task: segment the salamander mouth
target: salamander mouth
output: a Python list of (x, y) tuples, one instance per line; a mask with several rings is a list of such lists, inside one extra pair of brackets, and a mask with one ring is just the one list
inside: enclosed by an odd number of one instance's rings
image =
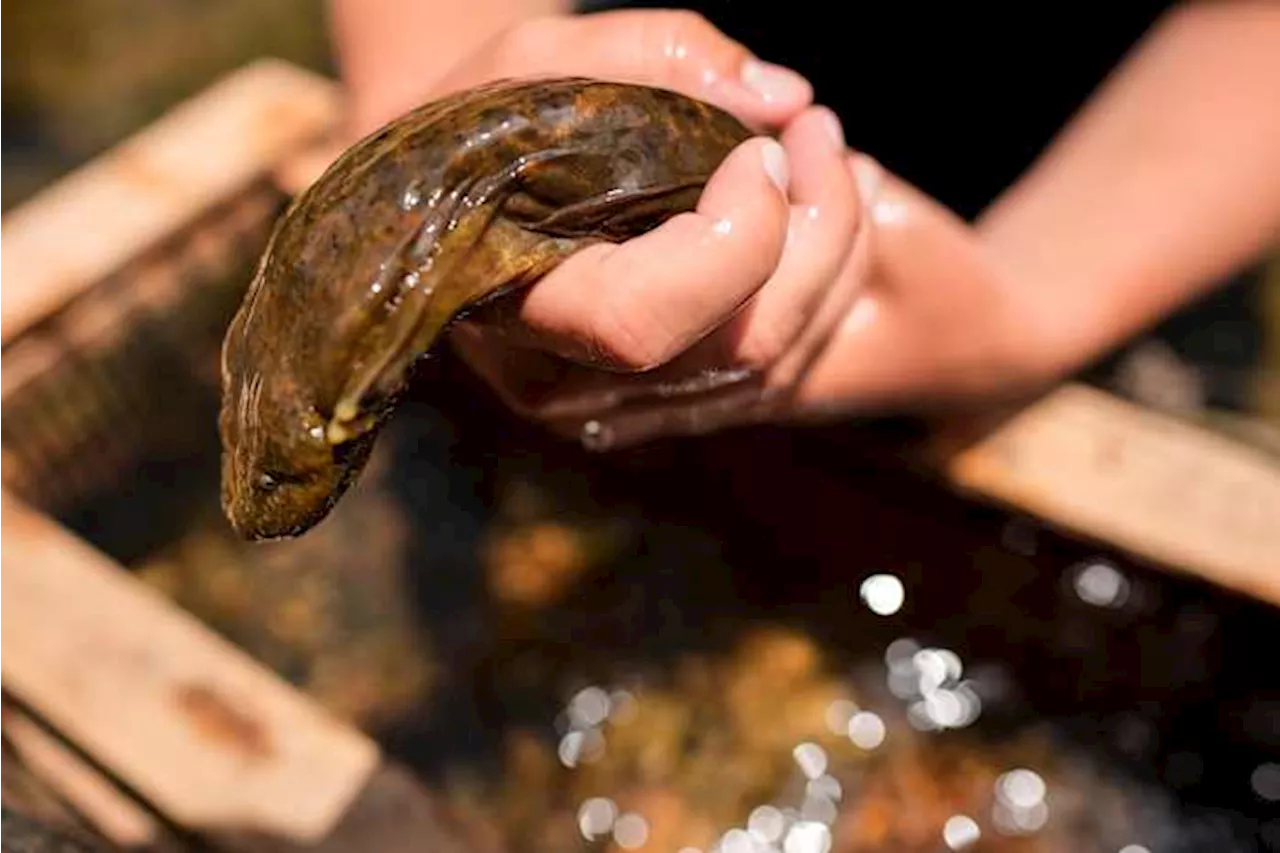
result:
[[(294, 538), (304, 534), (326, 519), (340, 500), (352, 486), (368, 463), (378, 432), (375, 428), (333, 449), (331, 465), (322, 477), (287, 476), (282, 473), (236, 472), (234, 458), (224, 454), (222, 493), (223, 513), (237, 535), (246, 540), (262, 542)], [(261, 482), (246, 480), (250, 476), (258, 477), (269, 476), (275, 480), (269, 488), (261, 488)]]
[(326, 518), (341, 495), (341, 491), (328, 492), (318, 503), (309, 497), (293, 494), (297, 487), (285, 487), (264, 500), (253, 496), (234, 496), (224, 508), (224, 513), (235, 533), (245, 540), (263, 542), (295, 538), (307, 532)]

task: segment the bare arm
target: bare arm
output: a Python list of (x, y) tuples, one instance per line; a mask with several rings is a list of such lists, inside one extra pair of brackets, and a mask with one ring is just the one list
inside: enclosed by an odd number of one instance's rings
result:
[(394, 114), (415, 104), (451, 67), (478, 48), (486, 40), (518, 22), (543, 15), (571, 12), (572, 3), (567, 0), (364, 0), (329, 0), (330, 28), (343, 79), (357, 96), (352, 119), (355, 131), (360, 134)]
[(1034, 294), (1037, 331), (1052, 333), (1049, 358), (1057, 370), (1069, 370), (1152, 322), (1257, 257), (1280, 236), (1280, 2), (1186, 3), (1165, 17), (1064, 131), (1040, 162), (980, 218), (978, 231), (1018, 284)]

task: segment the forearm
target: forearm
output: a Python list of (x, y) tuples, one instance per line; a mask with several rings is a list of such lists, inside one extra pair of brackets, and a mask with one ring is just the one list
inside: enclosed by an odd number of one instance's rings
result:
[(1257, 257), (1280, 236), (1280, 2), (1196, 3), (1179, 8), (1158, 25), (1067, 128), (1035, 167), (979, 218), (978, 230), (1008, 271), (1015, 286), (1032, 299), (1043, 321), (1032, 326), (1054, 338), (1046, 344), (1057, 369), (1070, 370), (1144, 327)]
[(545, 14), (566, 13), (573, 9), (570, 0), (361, 0), (329, 0), (330, 29), (336, 57), (345, 83), (355, 96), (352, 122), (359, 132), (415, 104), (450, 68), (492, 36), (520, 21)]

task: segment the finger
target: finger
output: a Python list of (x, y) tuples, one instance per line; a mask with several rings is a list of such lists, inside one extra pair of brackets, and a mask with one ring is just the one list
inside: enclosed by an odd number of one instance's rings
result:
[[(661, 366), (619, 383), (612, 374), (595, 372), (561, 377), (552, 395), (543, 394), (536, 383), (520, 383), (532, 390), (520, 404), (527, 413), (544, 420), (610, 418), (612, 411), (624, 405), (633, 408), (645, 400), (667, 407), (672, 399), (699, 396), (756, 378), (752, 375), (773, 364), (803, 334), (815, 350), (838, 322), (864, 277), (860, 268), (841, 273), (851, 251), (849, 245), (862, 219), (854, 181), (836, 117), (824, 108), (815, 108), (803, 114), (783, 136), (793, 162), (799, 164), (790, 182), (794, 202), (789, 213), (791, 223), (782, 260), (771, 279), (724, 328)], [(523, 324), (490, 322), (482, 336), (489, 345), (531, 346)], [(790, 369), (797, 372), (807, 363), (789, 354)], [(769, 372), (774, 385), (786, 384), (790, 377), (780, 380)], [(481, 337), (473, 337), (472, 350), (480, 346)], [(817, 336), (809, 329), (817, 322), (821, 327)]]
[[(482, 376), (501, 388), (509, 403), (526, 415), (560, 426), (559, 431), (572, 430), (592, 419), (610, 426), (610, 434), (641, 436), (666, 424), (685, 432), (712, 421), (710, 413), (719, 412), (719, 420), (728, 418), (725, 395), (729, 389), (760, 384), (760, 372), (751, 368), (727, 367), (726, 342), (716, 339), (702, 340), (663, 366), (620, 382), (613, 374), (588, 370), (559, 371), (548, 382), (535, 367), (540, 357), (531, 350), (502, 351), (504, 346), (522, 338), (508, 333), (510, 326), (486, 324), (469, 332), (470, 341), (463, 353)], [(853, 181), (855, 158), (844, 154), (843, 145), (832, 160), (836, 165), (836, 180), (813, 169), (806, 186), (798, 187), (796, 195), (825, 205), (829, 192), (841, 214), (853, 214), (859, 238), (831, 286), (825, 286), (823, 272), (817, 277), (817, 309), (800, 335), (815, 339), (807, 346), (818, 352), (851, 305), (867, 277), (866, 219), (859, 209), (875, 197), (872, 191), (859, 195), (851, 189), (856, 183), (871, 190), (878, 181)], [(721, 402), (702, 407), (690, 400), (712, 395)], [(732, 398), (757, 404), (753, 394), (734, 394)], [(793, 368), (798, 375), (815, 356), (811, 356)], [(764, 289), (753, 299), (752, 308), (758, 308)], [(787, 296), (795, 291), (782, 288), (774, 292)], [(644, 414), (646, 407), (656, 410), (652, 417)], [(790, 246), (803, 250), (805, 244), (797, 243)], [(771, 372), (772, 386), (780, 385)], [(804, 154), (804, 145), (792, 154)], [(796, 361), (791, 352), (785, 358)]]
[(569, 17), (549, 18), (523, 25), (512, 32), (508, 74), (575, 74), (667, 88), (716, 105), (757, 127), (780, 127), (812, 102), (812, 85), (795, 71), (756, 59), (746, 47), (732, 39), (699, 14), (684, 10), (621, 10)]
[[(1011, 302), (993, 279), (983, 249), (956, 215), (889, 172), (880, 169), (880, 189), (868, 211), (872, 227), (872, 275), (875, 285), (859, 295), (840, 319), (824, 354), (798, 388), (795, 405), (809, 410), (896, 410), (956, 397), (982, 396), (1002, 374), (1001, 365), (1007, 358), (1000, 341), (975, 339), (971, 324), (955, 322), (957, 310), (985, 318), (998, 318)], [(1018, 322), (996, 320), (989, 328), (1018, 327)]]
[(552, 351), (569, 359), (622, 370), (647, 370), (673, 358), (730, 317), (768, 278), (781, 256), (787, 221), (785, 194), (788, 167), (784, 148), (773, 140), (752, 139), (735, 149), (708, 182), (695, 212), (677, 215), (653, 230), (621, 244), (597, 244), (577, 252), (529, 289), (521, 307), (521, 319), (542, 337)]
[(490, 385), (506, 405), (526, 417), (550, 423), (577, 423), (610, 417), (611, 413), (643, 400), (664, 400), (722, 391), (732, 386), (758, 382), (759, 377), (753, 370), (724, 368), (721, 353), (703, 341), (664, 365), (644, 373), (620, 377), (615, 373), (581, 366), (529, 345), (524, 334), (512, 334), (513, 326), (466, 320), (456, 324), (449, 339), (454, 349), (481, 379)]
[(821, 302), (808, 325), (800, 334), (791, 348), (771, 371), (771, 381), (776, 386), (793, 388), (821, 356), (858, 298), (863, 294), (871, 280), (871, 265), (874, 249), (874, 231), (871, 226), (880, 188), (883, 184), (883, 171), (873, 159), (861, 154), (844, 156), (843, 166), (856, 188), (857, 227), (852, 239), (852, 245), (840, 271), (822, 296)]
[(894, 258), (931, 253), (930, 229), (920, 232), (918, 219), (922, 211), (906, 184), (863, 155), (856, 162), (860, 187), (866, 195), (867, 221), (873, 232), (874, 249), (867, 265), (872, 266), (876, 285), (858, 297), (839, 319), (825, 353), (799, 385), (794, 398), (798, 408), (815, 411), (894, 410), (917, 393), (921, 381), (931, 372), (931, 349), (914, 340), (907, 304), (912, 284), (924, 272), (926, 281), (938, 283), (941, 270), (932, 262), (927, 269), (904, 271)]
[(450, 345), (473, 372), (489, 385), (506, 406), (527, 418), (543, 419), (540, 409), (549, 400), (555, 399), (556, 391), (577, 374), (590, 371), (542, 351), (507, 345), (503, 327), (462, 321), (454, 327), (450, 336)]
[(815, 107), (802, 114), (783, 132), (782, 141), (793, 167), (788, 232), (781, 260), (768, 281), (724, 332), (729, 351), (724, 356), (729, 362), (759, 369), (771, 368), (789, 351), (814, 318), (849, 257), (860, 220), (856, 186), (846, 163), (846, 151), (839, 119), (827, 108)]

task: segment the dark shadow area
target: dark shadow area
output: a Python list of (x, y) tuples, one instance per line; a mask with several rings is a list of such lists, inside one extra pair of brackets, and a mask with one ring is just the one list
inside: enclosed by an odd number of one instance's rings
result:
[[(499, 733), (516, 724), (547, 730), (570, 684), (608, 681), (620, 672), (661, 672), (690, 651), (721, 652), (761, 621), (795, 625), (818, 638), (824, 651), (854, 673), (902, 636), (960, 651), (965, 660), (1000, 673), (1009, 689), (974, 728), (995, 743), (1022, 729), (1049, 727), (1064, 749), (1082, 751), (1132, 785), (1165, 791), (1180, 803), (1189, 845), (1198, 826), (1220, 843), (1231, 834), (1248, 850), (1275, 809), (1250, 789), (1250, 774), (1260, 761), (1280, 759), (1280, 737), (1268, 722), (1280, 706), (1280, 665), (1264, 652), (1279, 640), (1275, 609), (1191, 579), (1157, 570), (1068, 539), (1001, 511), (960, 500), (886, 458), (828, 455), (856, 433), (841, 429), (742, 431), (707, 440), (670, 443), (608, 458), (550, 440), (498, 410), (481, 390), (457, 376), (432, 386), (446, 404), (410, 403), (398, 428), (394, 473), (388, 482), (423, 532), (407, 561), (423, 620), (452, 669), (440, 703), (385, 735), (391, 750), (432, 779), (456, 762), (482, 762), (497, 772)], [(557, 498), (560, 512), (625, 517), (630, 534), (619, 556), (581, 579), (559, 602), (535, 613), (513, 616), (485, 601), (475, 540), (504, 478), (537, 477)], [(1071, 591), (1073, 573), (1093, 559), (1121, 566), (1131, 585), (1125, 606), (1113, 609), (1091, 606)], [(870, 573), (895, 573), (906, 587), (906, 606), (890, 619), (874, 616), (860, 603), (857, 585)]]

